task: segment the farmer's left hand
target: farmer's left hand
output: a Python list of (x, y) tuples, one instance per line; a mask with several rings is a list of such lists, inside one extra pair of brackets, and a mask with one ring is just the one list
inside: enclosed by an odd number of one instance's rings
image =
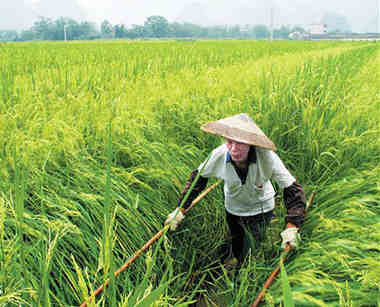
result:
[(281, 247), (284, 248), (286, 247), (288, 243), (293, 247), (297, 247), (298, 244), (301, 239), (299, 234), (298, 232), (298, 228), (294, 226), (293, 227), (289, 226), (291, 227), (287, 227), (287, 229), (282, 232), (281, 231), (282, 242)]
[(184, 219), (183, 209), (179, 208), (176, 208), (174, 211), (169, 214), (165, 222), (165, 225), (170, 225), (170, 230), (174, 231), (182, 220)]

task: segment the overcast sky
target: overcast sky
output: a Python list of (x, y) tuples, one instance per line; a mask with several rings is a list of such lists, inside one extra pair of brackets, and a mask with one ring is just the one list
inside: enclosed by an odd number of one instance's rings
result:
[(295, 24), (318, 23), (325, 12), (334, 12), (345, 16), (354, 31), (361, 31), (371, 23), (374, 30), (378, 30), (379, 20), (378, 16), (380, 0), (232, 0), (104, 0), (0, 0), (0, 29), (9, 28), (24, 28), (30, 26), (38, 15), (54, 18), (61, 16), (78, 19), (95, 21), (99, 23), (106, 18), (113, 24), (122, 23), (126, 25), (137, 24), (143, 24), (147, 17), (153, 15), (160, 15), (166, 17), (170, 22), (181, 21), (199, 22), (205, 25), (218, 24), (242, 24), (246, 23), (255, 24), (262, 23), (269, 24), (269, 8), (272, 4), (275, 8), (274, 14), (275, 24)]
[[(350, 19), (365, 20), (369, 13), (379, 10), (379, 4), (380, 0), (260, 0), (258, 1), (246, 0), (153, 0), (78, 0), (88, 11), (94, 18), (103, 19), (109, 16), (110, 20), (114, 19), (117, 22), (123, 22), (142, 24), (147, 17), (153, 15), (161, 15), (173, 22), (181, 13), (183, 9), (190, 4), (195, 3), (199, 3), (207, 7), (223, 12), (241, 7), (255, 8), (257, 6), (261, 6), (259, 2), (268, 3), (272, 2), (275, 6), (279, 8), (277, 15), (281, 15), (281, 8), (287, 8), (291, 10), (298, 11), (300, 15), (305, 14), (311, 11), (319, 12), (328, 11), (333, 11), (346, 16)], [(127, 11), (125, 15), (123, 11)]]

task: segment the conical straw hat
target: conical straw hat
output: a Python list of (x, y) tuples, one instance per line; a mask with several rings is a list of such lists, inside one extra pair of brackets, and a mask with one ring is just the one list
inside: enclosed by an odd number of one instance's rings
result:
[(273, 150), (273, 151), (277, 150), (274, 144), (263, 132), (247, 114), (239, 114), (206, 124), (201, 127), (202, 130), (209, 133), (224, 137), (243, 143), (260, 147)]

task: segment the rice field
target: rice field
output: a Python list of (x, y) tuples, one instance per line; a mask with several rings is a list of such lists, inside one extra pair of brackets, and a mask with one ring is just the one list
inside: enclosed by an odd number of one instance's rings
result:
[[(201, 300), (210, 306), (248, 306), (254, 301), (267, 277), (278, 263), (281, 254), (279, 233), (284, 227), (284, 210), (280, 191), (275, 216), (268, 231), (268, 240), (250, 258), (233, 281), (219, 264), (221, 250), (228, 240), (221, 186), (211, 192), (189, 212), (181, 227), (176, 232), (167, 232), (126, 270), (115, 278), (113, 274), (162, 227), (167, 214), (173, 210), (189, 174), (221, 140), (200, 130), (201, 124), (238, 113), (249, 113), (278, 147), (278, 154), (309, 195), (314, 191), (318, 192), (301, 232), (302, 244), (286, 261), (285, 266), (295, 306), (380, 306), (380, 44), (372, 42), (277, 42), (251, 41), (137, 42), (114, 41), (110, 42), (31, 43), (0, 44), (0, 306), (78, 306), (87, 299), (89, 306), (194, 306)], [(268, 290), (263, 306), (287, 306), (280, 277)], [(111, 284), (95, 299), (89, 300), (90, 294), (108, 279)]]

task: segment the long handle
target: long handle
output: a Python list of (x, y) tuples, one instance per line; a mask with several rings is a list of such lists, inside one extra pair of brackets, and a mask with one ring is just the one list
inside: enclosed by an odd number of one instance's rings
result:
[[(254, 302), (250, 307), (258, 307), (261, 301), (264, 296), (267, 289), (269, 288), (273, 281), (280, 271), (281, 267), (281, 260), (278, 265), (272, 272), (269, 276), (264, 284), (263, 288)], [(284, 250), (284, 253), (282, 257), (282, 261), (284, 261), (285, 260), (288, 253), (292, 248), (292, 246), (288, 243)], [(306, 206), (306, 210), (309, 208), (313, 201), (315, 195), (315, 191), (313, 191)]]
[[(135, 254), (124, 263), (124, 265), (114, 272), (114, 276), (116, 277), (128, 267), (132, 263), (138, 258), (141, 253), (147, 249), (156, 241), (157, 241), (168, 228), (170, 224), (166, 225), (149, 240), (145, 244), (142, 248), (138, 250)], [(184, 212), (185, 214), (193, 208), (195, 204), (197, 204), (206, 195), (218, 185), (222, 181), (218, 181), (209, 187), (204, 191), (195, 199), (193, 200), (191, 204)], [(108, 278), (105, 283), (95, 290), (89, 299), (92, 299), (102, 292), (104, 288), (108, 286), (110, 279)], [(87, 307), (87, 302), (85, 300), (79, 307)]]

